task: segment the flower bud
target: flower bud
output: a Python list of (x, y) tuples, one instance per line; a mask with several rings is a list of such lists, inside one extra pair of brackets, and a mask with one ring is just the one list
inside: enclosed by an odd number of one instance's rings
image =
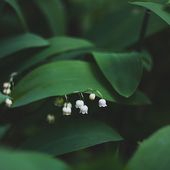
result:
[(96, 95), (93, 93), (92, 92), (89, 96), (90, 101), (91, 100), (95, 100)]

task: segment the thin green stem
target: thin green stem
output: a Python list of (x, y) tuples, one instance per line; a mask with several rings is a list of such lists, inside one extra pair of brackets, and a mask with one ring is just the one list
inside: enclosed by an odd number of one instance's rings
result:
[(145, 9), (145, 14), (144, 15), (142, 24), (140, 32), (139, 39), (137, 47), (137, 51), (141, 52), (140, 51), (142, 50), (143, 46), (144, 39), (147, 31), (149, 20), (151, 12), (151, 11), (147, 9), (146, 11)]

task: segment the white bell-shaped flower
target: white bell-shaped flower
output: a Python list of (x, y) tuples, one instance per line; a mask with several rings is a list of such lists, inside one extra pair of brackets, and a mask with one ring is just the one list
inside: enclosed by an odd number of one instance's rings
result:
[(99, 102), (99, 107), (107, 107), (106, 100), (104, 99), (100, 99)]
[(6, 89), (11, 87), (11, 84), (8, 82), (4, 82), (3, 84), (3, 88)]
[(67, 115), (65, 116), (71, 115), (71, 108), (70, 107), (66, 107), (64, 106), (62, 110), (63, 111), (63, 115)]
[(48, 114), (47, 117), (48, 124), (49, 123), (51, 124), (55, 122), (55, 116), (51, 114)]
[(89, 96), (90, 101), (91, 100), (95, 100), (96, 95), (93, 93), (92, 92)]
[(80, 113), (84, 114), (88, 114), (88, 109), (87, 105), (84, 105), (80, 107)]
[(76, 103), (75, 107), (78, 108), (79, 108), (84, 105), (84, 101), (82, 100), (77, 100)]
[(11, 107), (12, 104), (12, 100), (8, 98), (6, 98), (5, 103), (7, 107)]
[(3, 93), (7, 95), (11, 94), (11, 92), (10, 88), (6, 88), (8, 89), (4, 89), (3, 92)]

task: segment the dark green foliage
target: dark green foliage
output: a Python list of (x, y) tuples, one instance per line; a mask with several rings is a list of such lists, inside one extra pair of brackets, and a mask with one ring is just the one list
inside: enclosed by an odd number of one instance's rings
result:
[[(158, 130), (161, 127), (170, 123), (169, 73), (170, 35), (169, 27), (170, 21), (170, 6), (168, 0), (144, 0), (140, 1), (110, 0), (28, 0), (2, 0), (0, 4), (0, 77), (1, 90), (0, 97), (0, 169), (5, 170), (54, 170), (67, 170), (71, 168), (77, 170), (124, 170), (169, 170), (169, 126)], [(76, 100), (83, 100), (85, 105), (77, 108)], [(68, 163), (70, 167), (58, 159), (56, 156)], [(148, 136), (158, 129), (149, 139)]]

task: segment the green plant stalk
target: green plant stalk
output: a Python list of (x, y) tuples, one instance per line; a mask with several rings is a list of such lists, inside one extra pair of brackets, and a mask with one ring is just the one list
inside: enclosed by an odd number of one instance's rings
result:
[(147, 31), (149, 20), (151, 12), (150, 10), (146, 9), (145, 12), (143, 19), (143, 21), (141, 27), (140, 34), (139, 35), (139, 39), (137, 47), (137, 51), (140, 52), (142, 50), (143, 46), (144, 39)]

